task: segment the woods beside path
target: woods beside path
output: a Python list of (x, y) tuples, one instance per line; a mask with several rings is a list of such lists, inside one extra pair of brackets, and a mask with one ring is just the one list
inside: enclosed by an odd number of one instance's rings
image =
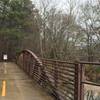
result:
[[(0, 3), (0, 51), (8, 53), (11, 52), (12, 54), (13, 55), (23, 49), (29, 49), (36, 53), (39, 56), (46, 58), (64, 60), (72, 60), (70, 61), (77, 59), (81, 60), (94, 61), (99, 61), (100, 51), (100, 1), (98, 0), (88, 0), (84, 3), (80, 2), (80, 0), (65, 0), (63, 5), (65, 6), (61, 7), (57, 7), (59, 6), (61, 2), (55, 2), (52, 0), (40, 0), (40, 2), (38, 2), (38, 5), (33, 2), (30, 0), (1, 0)], [(12, 51), (16, 51), (13, 54)]]

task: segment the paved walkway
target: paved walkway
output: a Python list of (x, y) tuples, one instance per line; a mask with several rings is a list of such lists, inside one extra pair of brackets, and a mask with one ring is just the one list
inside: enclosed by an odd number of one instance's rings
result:
[(50, 96), (40, 89), (40, 87), (34, 82), (30, 79), (29, 78), (19, 67), (18, 69), (18, 66), (12, 63), (0, 63), (0, 100), (53, 100)]

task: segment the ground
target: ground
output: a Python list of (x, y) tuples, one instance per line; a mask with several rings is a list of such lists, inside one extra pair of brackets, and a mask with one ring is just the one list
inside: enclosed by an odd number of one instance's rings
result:
[(10, 63), (0, 63), (0, 100), (52, 100), (54, 99), (50, 96), (44, 91), (40, 88), (38, 84), (28, 77), (16, 64)]

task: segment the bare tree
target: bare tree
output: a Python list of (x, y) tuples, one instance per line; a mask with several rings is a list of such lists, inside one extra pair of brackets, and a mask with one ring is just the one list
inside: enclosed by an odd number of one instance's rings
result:
[(80, 20), (80, 24), (84, 31), (84, 34), (86, 38), (86, 42), (85, 43), (87, 46), (87, 51), (88, 61), (93, 61), (94, 52), (95, 50), (94, 51), (95, 47), (95, 43), (97, 43), (97, 39), (99, 39), (99, 37), (97, 33), (99, 33), (97, 31), (97, 27), (100, 27), (100, 20), (99, 22), (100, 18), (99, 15), (100, 17), (100, 15), (98, 3), (94, 4), (93, 5), (92, 0), (88, 0), (86, 4), (85, 5), (81, 5), (81, 11), (79, 19)]

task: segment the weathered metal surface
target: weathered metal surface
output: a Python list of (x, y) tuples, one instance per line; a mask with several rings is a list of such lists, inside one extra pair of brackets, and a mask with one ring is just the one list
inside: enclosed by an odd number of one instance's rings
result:
[[(25, 50), (20, 53), (19, 60), (17, 62), (23, 70), (35, 80), (43, 87), (47, 89), (46, 90), (53, 95), (54, 95), (57, 100), (75, 100), (75, 94), (74, 96), (76, 90), (75, 89), (75, 78), (78, 78), (74, 76), (76, 75), (74, 74), (78, 72), (74, 72), (77, 71), (77, 68), (75, 65), (74, 63), (70, 63), (61, 61), (56, 61), (47, 59), (43, 59), (39, 60), (39, 58), (34, 54), (30, 51), (29, 50)], [(75, 71), (75, 66), (76, 68), (76, 69)]]
[(74, 62), (74, 63), (63, 61), (56, 60), (44, 59), (40, 59), (32, 52), (28, 50), (23, 50), (19, 55), (18, 61), (17, 62), (24, 71), (31, 77), (35, 80), (50, 93), (55, 96), (56, 100), (84, 100), (84, 84), (98, 85), (95, 82), (95, 84), (87, 82), (85, 76), (85, 65), (100, 65), (100, 63), (86, 62)]

